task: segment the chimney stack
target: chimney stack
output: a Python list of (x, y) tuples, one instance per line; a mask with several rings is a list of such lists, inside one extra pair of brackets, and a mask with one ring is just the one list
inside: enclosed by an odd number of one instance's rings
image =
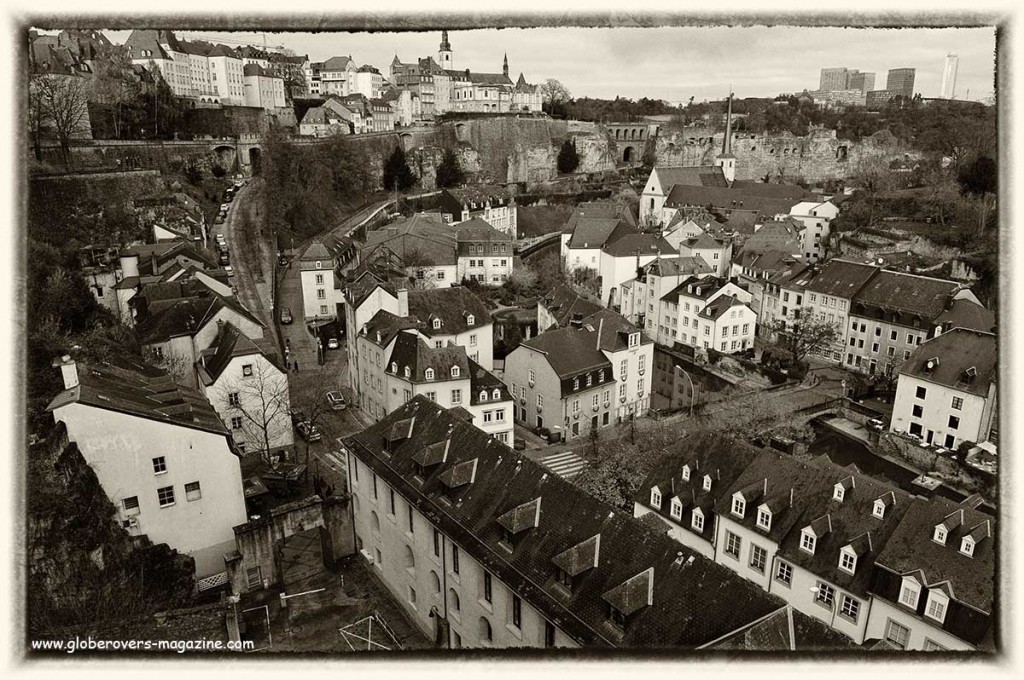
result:
[(599, 321), (599, 326), (597, 331), (596, 346), (596, 351), (600, 351), (601, 334), (603, 327), (603, 316)]
[(75, 360), (68, 355), (64, 355), (58, 358), (54, 358), (50, 364), (54, 367), (60, 367), (64, 383), (65, 389), (70, 389), (79, 385), (79, 381), (77, 368)]

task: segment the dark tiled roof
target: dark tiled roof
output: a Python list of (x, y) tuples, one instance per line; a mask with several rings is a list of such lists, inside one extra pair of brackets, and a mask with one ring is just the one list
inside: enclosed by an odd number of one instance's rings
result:
[(799, 203), (799, 199), (767, 197), (748, 194), (741, 189), (677, 184), (672, 189), (667, 198), (665, 206), (670, 208), (691, 206), (712, 207), (723, 209), (739, 209), (756, 211), (762, 215), (771, 216), (778, 214), (787, 214), (791, 208)]
[[(782, 601), (659, 532), (651, 532), (630, 517), (616, 511), (422, 397), (418, 396), (377, 424), (344, 442), (364, 463), (429, 516), (443, 532), (561, 630), (582, 645), (601, 647), (663, 647), (694, 648), (714, 641), (784, 606)], [(598, 533), (602, 538), (598, 566), (577, 575), (570, 595), (555, 584), (554, 558)], [(539, 497), (543, 500), (538, 528), (517, 534), (511, 554), (499, 545), (504, 536), (496, 516)], [(422, 483), (410, 481), (416, 472), (411, 457), (425, 445), (446, 439), (451, 432), (448, 462), (429, 473)], [(608, 619), (607, 594), (614, 599), (617, 589), (644, 572), (649, 575), (626, 587), (630, 596), (622, 598), (623, 611), (633, 611), (620, 631)], [(416, 416), (414, 436), (392, 447), (385, 462), (382, 436), (394, 422)], [(451, 503), (439, 499), (444, 485)], [(641, 591), (640, 598), (633, 598), (633, 590)], [(475, 478), (470, 484), (470, 474), (475, 467)], [(470, 470), (456, 474), (462, 465)]]
[[(352, 309), (357, 309), (378, 286), (397, 298), (397, 291), (394, 285), (387, 280), (388, 277), (380, 276), (376, 272), (370, 270), (378, 269), (377, 263), (371, 263), (363, 262), (357, 269), (355, 279), (345, 287), (346, 296)], [(404, 280), (404, 271), (400, 274)], [(385, 274), (391, 274), (388, 270)]]
[(707, 262), (699, 255), (693, 256), (681, 256), (665, 258), (657, 258), (643, 267), (645, 273), (655, 276), (672, 276), (709, 274), (714, 271)]
[(503, 187), (494, 185), (474, 185), (465, 187), (444, 189), (443, 192), (462, 204), (468, 202), (480, 204), (497, 199), (503, 204), (511, 200), (512, 196), (510, 192)]
[(635, 256), (638, 252), (642, 256), (647, 255), (678, 254), (677, 250), (660, 235), (651, 233), (635, 233), (625, 222), (621, 222), (604, 245), (602, 251), (614, 257), (624, 257)]
[[(409, 314), (421, 321), (420, 331), (426, 336), (443, 335), (453, 335), (486, 326), (491, 324), (491, 317), (485, 305), (472, 291), (462, 286), (452, 286), (448, 288), (438, 288), (409, 291)], [(436, 318), (442, 320), (441, 328), (435, 331), (432, 321)], [(468, 316), (474, 317), (472, 327), (468, 323)]]
[(219, 330), (218, 336), (211, 347), (213, 354), (205, 361), (204, 370), (211, 379), (211, 383), (217, 381), (224, 370), (230, 364), (231, 358), (261, 354), (283, 374), (285, 370), (279, 363), (275, 354), (269, 343), (252, 341), (230, 322), (226, 322)]
[(597, 346), (597, 331), (584, 328), (565, 327), (547, 331), (533, 338), (522, 342), (522, 345), (544, 353), (548, 362), (557, 375), (562, 378), (569, 378), (589, 370), (605, 367), (610, 369), (611, 364)]
[(640, 345), (646, 345), (653, 344), (653, 340), (642, 333), (639, 328), (630, 323), (625, 317), (609, 309), (602, 309), (582, 319), (582, 323), (591, 327), (600, 333), (600, 347), (603, 351), (614, 352), (628, 348), (628, 335), (633, 334), (639, 334)]
[(581, 203), (576, 206), (561, 233), (573, 233), (578, 221), (582, 219), (600, 219), (621, 220), (636, 228), (636, 219), (627, 207), (611, 201), (595, 201)]
[(816, 197), (805, 189), (797, 185), (767, 183), (748, 180), (737, 180), (733, 183), (732, 188), (742, 190), (745, 194), (753, 196), (761, 196), (773, 198), (796, 199), (803, 201), (816, 200)]
[[(996, 338), (994, 334), (962, 329), (954, 329), (927, 341), (916, 349), (900, 368), (900, 375), (908, 375), (980, 396), (987, 396), (990, 384), (995, 381), (998, 373)], [(928, 362), (934, 358), (938, 358), (938, 364), (928, 371)], [(974, 368), (974, 375), (970, 376), (967, 371)]]
[[(457, 366), (460, 370), (459, 379), (469, 379), (469, 365), (464, 347), (453, 345), (437, 348), (431, 347), (419, 336), (411, 332), (399, 332), (395, 341), (395, 345), (386, 367), (386, 372), (401, 378), (405, 378), (405, 369), (409, 368), (410, 374), (408, 380), (418, 383), (438, 382), (451, 380), (451, 368)], [(433, 369), (435, 378), (427, 381), (426, 369)]]
[[(951, 588), (953, 598), (988, 613), (994, 612), (995, 568), (996, 551), (995, 540), (995, 518), (964, 503), (959, 504), (941, 497), (933, 497), (930, 501), (917, 503), (908, 511), (877, 558), (877, 563), (899, 574), (920, 572), (929, 588), (945, 583)], [(964, 521), (950, 532), (944, 546), (933, 540), (934, 527), (958, 510), (963, 510)], [(962, 537), (986, 522), (991, 535), (976, 544), (972, 558), (959, 553)]]
[(719, 319), (733, 307), (738, 306), (742, 306), (745, 304), (733, 296), (724, 295), (715, 299), (702, 310), (699, 315), (703, 318), (714, 320)]
[(670, 192), (675, 185), (727, 187), (728, 183), (724, 176), (722, 168), (718, 166), (697, 166), (693, 167), (655, 167), (653, 171), (657, 174), (661, 187), (666, 194)]
[[(690, 276), (684, 280), (672, 290), (665, 295), (660, 299), (672, 302), (676, 302), (680, 294), (706, 300), (731, 281), (729, 278), (721, 277), (708, 277)], [(690, 286), (694, 287), (692, 292), (688, 291)]]
[(823, 623), (798, 611), (791, 606), (772, 613), (750, 626), (711, 645), (708, 649), (721, 650), (767, 651), (787, 650), (809, 652), (840, 649), (845, 648), (855, 649), (856, 645), (850, 638), (830, 628)]
[(626, 223), (616, 218), (579, 218), (574, 221), (570, 220), (573, 225), (572, 236), (567, 247), (574, 249), (591, 248), (601, 248), (608, 241), (612, 234), (620, 224), (626, 225)]
[(80, 385), (62, 392), (47, 406), (48, 412), (70, 403), (79, 403), (200, 430), (227, 435), (228, 431), (208, 400), (197, 390), (178, 384), (169, 376), (147, 366), (142, 371), (126, 369), (108, 362), (77, 365)]
[[(506, 385), (495, 376), (470, 358), (468, 358), (471, 383), (471, 405), (481, 404), (480, 397), (481, 391), (487, 391), (487, 402), (508, 401), (513, 399)], [(499, 390), (500, 395), (497, 400), (493, 395), (495, 389)]]
[(806, 286), (806, 290), (813, 292), (852, 300), (874, 275), (881, 271), (878, 267), (844, 260), (834, 259), (823, 266), (818, 273)]
[(584, 297), (565, 284), (558, 284), (551, 292), (540, 301), (551, 315), (555, 317), (558, 326), (567, 326), (577, 313), (580, 319), (603, 309), (599, 303)]
[(385, 310), (378, 310), (366, 324), (366, 330), (365, 337), (372, 342), (382, 347), (386, 347), (402, 330), (411, 329), (416, 329), (419, 325), (416, 320), (397, 316)]
[(959, 284), (949, 281), (891, 271), (883, 270), (867, 282), (854, 296), (853, 302), (886, 310), (896, 310), (906, 313), (916, 314), (929, 321), (933, 319), (945, 310), (950, 295), (957, 290)]
[(409, 218), (368, 233), (363, 252), (365, 256), (371, 255), (376, 249), (387, 248), (404, 261), (411, 262), (408, 266), (421, 265), (452, 265), (457, 264), (456, 228), (445, 223), (439, 214), (418, 213)]
[(347, 70), (352, 61), (349, 57), (343, 56), (338, 56), (330, 58), (324, 62), (321, 67), (321, 72), (334, 71), (340, 71)]
[(942, 325), (944, 329), (961, 328), (989, 332), (996, 332), (996, 315), (983, 306), (966, 299), (957, 299), (952, 302), (951, 306), (936, 317), (934, 321), (936, 325)]
[(262, 327), (262, 323), (233, 298), (225, 298), (215, 294), (201, 296), (161, 300), (148, 305), (146, 318), (139, 323), (137, 327), (140, 342), (144, 345), (163, 342), (175, 337), (194, 334), (213, 318), (221, 309), (228, 308)]
[(512, 237), (510, 234), (500, 231), (495, 228), (489, 223), (479, 217), (475, 217), (467, 221), (457, 225), (457, 241), (460, 242), (512, 242)]

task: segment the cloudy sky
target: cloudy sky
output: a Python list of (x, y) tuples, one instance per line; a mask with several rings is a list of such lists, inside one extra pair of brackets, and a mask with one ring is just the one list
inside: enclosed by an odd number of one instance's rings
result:
[[(907, 66), (917, 69), (915, 90), (925, 96), (938, 96), (945, 56), (955, 52), (959, 57), (957, 96), (976, 100), (993, 96), (995, 72), (995, 30), (991, 28), (931, 28), (867, 29), (753, 26), (747, 27), (574, 28), (483, 29), (449, 31), (456, 68), (500, 73), (503, 55), (507, 52), (513, 80), (522, 71), (529, 82), (539, 83), (550, 77), (562, 81), (574, 96), (652, 98), (679, 101), (722, 98), (731, 85), (737, 96), (769, 96), (817, 88), (822, 67), (843, 66), (876, 73), (876, 89), (884, 88), (887, 70)], [(219, 37), (262, 44), (283, 45), (318, 62), (336, 55), (351, 55), (359, 64), (370, 63), (387, 75), (388, 65), (396, 54), (405, 62), (419, 56), (436, 55), (440, 37), (439, 31), (380, 33), (223, 33), (181, 33), (215, 40)], [(129, 31), (107, 31), (112, 41), (123, 42)]]

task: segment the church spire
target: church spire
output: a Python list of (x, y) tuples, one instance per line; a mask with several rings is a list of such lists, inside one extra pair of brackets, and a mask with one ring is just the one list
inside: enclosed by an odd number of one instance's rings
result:
[(503, 67), (503, 73), (506, 78), (508, 77), (509, 73), (509, 68), (507, 56), (506, 52), (504, 56)]
[(723, 146), (722, 155), (731, 155), (731, 112), (733, 95), (731, 91), (728, 99), (727, 120), (725, 135), (723, 141)]
[(442, 30), (442, 36), (439, 51), (451, 51), (451, 48), (449, 42), (447, 30)]

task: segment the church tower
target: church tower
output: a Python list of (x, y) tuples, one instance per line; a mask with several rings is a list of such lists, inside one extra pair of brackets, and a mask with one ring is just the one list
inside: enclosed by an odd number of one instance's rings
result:
[(503, 69), (503, 73), (506, 78), (508, 78), (509, 72), (509, 68), (507, 56), (507, 52), (504, 56)]
[(450, 70), (454, 69), (454, 64), (452, 56), (452, 50), (449, 42), (447, 30), (443, 30), (438, 55), (438, 63), (441, 68), (446, 70)]
[(728, 101), (727, 117), (726, 128), (723, 143), (722, 153), (716, 157), (714, 165), (721, 168), (725, 179), (730, 186), (735, 180), (735, 173), (736, 157), (732, 154), (731, 145), (731, 109), (733, 94), (730, 93)]

